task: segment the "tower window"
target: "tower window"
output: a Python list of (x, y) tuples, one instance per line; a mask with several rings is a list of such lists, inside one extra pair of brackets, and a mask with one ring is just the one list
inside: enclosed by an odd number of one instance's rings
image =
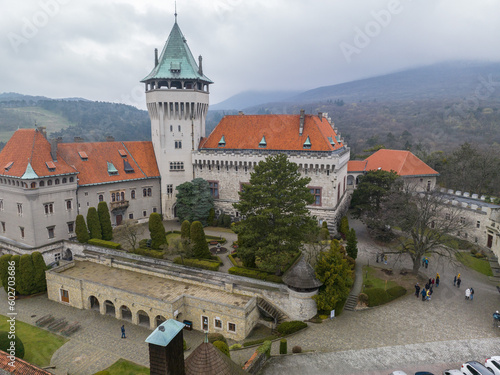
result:
[(310, 191), (314, 198), (313, 206), (321, 206), (321, 190), (323, 190), (319, 187), (309, 187)]
[(175, 141), (175, 149), (182, 149), (182, 141), (178, 140), (180, 141)]
[(173, 132), (173, 127), (174, 126), (170, 125), (170, 132)]
[(219, 198), (219, 182), (217, 181), (206, 181), (209, 183), (209, 187), (211, 194), (213, 198)]

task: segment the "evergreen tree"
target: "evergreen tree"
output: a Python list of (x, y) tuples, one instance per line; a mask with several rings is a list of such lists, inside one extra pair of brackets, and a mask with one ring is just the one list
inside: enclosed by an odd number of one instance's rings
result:
[(212, 207), (209, 212), (208, 219), (207, 217), (207, 222), (208, 226), (212, 226), (214, 224), (215, 214), (215, 209)]
[(15, 254), (17, 255), (12, 255), (11, 260), (12, 261), (14, 261), (14, 266), (15, 270), (14, 272), (16, 276), (15, 284), (14, 287), (16, 290), (17, 293), (18, 291), (17, 292), (18, 287), (17, 286), (19, 282), (18, 277), (19, 273), (20, 274), (19, 270), (20, 260), (20, 255)]
[(211, 255), (205, 235), (203, 228), (202, 223), (198, 221), (196, 221), (191, 224), (191, 230), (190, 228), (191, 236), (191, 241), (194, 257), (198, 259), (210, 259)]
[(77, 215), (76, 219), (75, 230), (78, 242), (83, 243), (87, 243), (90, 237), (89, 238), (89, 233), (83, 215)]
[(289, 260), (291, 255), (298, 251), (306, 237), (313, 233), (317, 233), (318, 228), (315, 220), (311, 216), (307, 206), (315, 202), (308, 186), (312, 179), (301, 176), (297, 164), (289, 162), (285, 153), (268, 157), (256, 166), (250, 177), (250, 183), (239, 193), (240, 201), (232, 205), (246, 218), (237, 224), (242, 246), (255, 253), (255, 258), (260, 259), (259, 268), (281, 274), (284, 266)]
[(347, 244), (346, 249), (347, 255), (356, 260), (358, 252), (357, 243), (357, 237), (354, 228), (351, 228), (347, 236)]
[(41, 253), (37, 251), (32, 253), (32, 258), (34, 269), (34, 275), (35, 293), (42, 292), (47, 290), (46, 277), (45, 271), (47, 270), (47, 266)]
[(9, 277), (8, 270), (9, 264), (8, 264), (12, 257), (12, 255), (10, 254), (5, 254), (0, 257), (0, 279), (3, 286), (6, 292), (8, 291), (8, 275)]
[(100, 224), (99, 219), (96, 208), (91, 206), (88, 210), (87, 215), (87, 224), (89, 231), (91, 240), (92, 239), (102, 239), (101, 225)]
[(316, 277), (323, 283), (317, 295), (313, 297), (317, 304), (318, 310), (329, 311), (335, 309), (338, 314), (341, 310), (350, 292), (350, 289), (353, 283), (353, 273), (352, 266), (344, 255), (345, 251), (337, 240), (333, 240), (329, 250), (320, 254), (317, 261), (315, 269)]
[(190, 229), (191, 225), (189, 221), (185, 220), (184, 220), (181, 225), (181, 238), (187, 240), (189, 240), (190, 236)]
[(344, 238), (346, 238), (349, 232), (349, 225), (347, 216), (343, 216), (341, 219), (339, 229), (339, 231), (342, 235), (343, 233)]
[(151, 244), (151, 248), (155, 249), (159, 249), (162, 245), (166, 244), (166, 234), (161, 215), (158, 213), (151, 213), (149, 219), (149, 228), (151, 240), (152, 240)]
[(20, 257), (19, 268), (19, 272), (16, 276), (17, 291), (21, 294), (25, 295), (29, 295), (35, 293), (36, 289), (34, 279), (35, 270), (32, 258), (30, 254), (25, 254)]
[(97, 210), (100, 224), (101, 228), (102, 238), (104, 240), (111, 241), (113, 238), (113, 233), (110, 215), (108, 207), (106, 201), (101, 201), (103, 202), (99, 202)]
[(196, 221), (200, 221), (203, 225), (207, 225), (207, 221), (210, 211), (213, 207), (213, 199), (209, 184), (208, 182), (201, 178), (196, 178), (190, 182), (186, 182), (176, 187), (177, 192), (176, 199), (177, 215), (181, 221), (187, 220), (191, 222)]

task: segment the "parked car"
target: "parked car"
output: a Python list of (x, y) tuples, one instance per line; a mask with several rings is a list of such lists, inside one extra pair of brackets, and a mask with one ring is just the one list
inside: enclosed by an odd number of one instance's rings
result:
[(500, 375), (500, 356), (494, 356), (485, 360), (485, 367), (487, 367), (492, 373), (496, 375)]
[(463, 375), (463, 374), (460, 370), (454, 369), (448, 369), (442, 372), (443, 375)]
[(461, 368), (462, 373), (466, 375), (490, 375), (493, 373), (485, 367), (485, 366), (480, 363), (476, 361), (470, 361), (465, 363), (464, 363)]

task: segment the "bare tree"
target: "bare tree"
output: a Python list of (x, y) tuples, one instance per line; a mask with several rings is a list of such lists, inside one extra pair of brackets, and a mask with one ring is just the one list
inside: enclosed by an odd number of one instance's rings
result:
[(184, 264), (184, 259), (188, 258), (192, 258), (194, 256), (193, 247), (189, 240), (180, 238), (176, 238), (169, 241), (168, 247), (165, 255), (180, 255), (182, 264)]
[(137, 225), (137, 220), (129, 219), (123, 221), (121, 225), (117, 228), (115, 236), (118, 240), (126, 243), (130, 247), (132, 251), (135, 250), (138, 243), (139, 233), (140, 235), (141, 230), (139, 225)]

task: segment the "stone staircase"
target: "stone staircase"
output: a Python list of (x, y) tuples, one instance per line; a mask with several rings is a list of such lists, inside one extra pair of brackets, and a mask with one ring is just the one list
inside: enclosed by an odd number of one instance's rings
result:
[(354, 311), (358, 301), (358, 295), (356, 294), (351, 293), (348, 297), (348, 298), (344, 306), (344, 310), (349, 311)]
[(260, 297), (257, 297), (257, 306), (260, 312), (264, 315), (273, 318), (275, 323), (275, 327), (288, 318), (286, 315), (270, 303), (264, 299)]

